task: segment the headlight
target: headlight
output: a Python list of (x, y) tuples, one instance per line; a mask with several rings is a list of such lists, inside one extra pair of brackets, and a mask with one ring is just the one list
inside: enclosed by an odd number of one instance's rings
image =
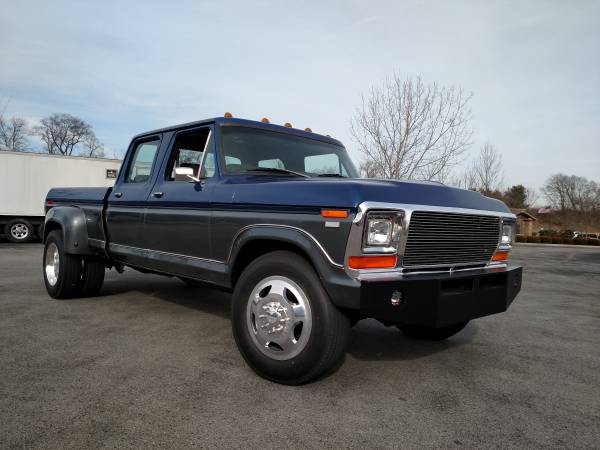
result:
[(371, 247), (389, 247), (397, 244), (402, 227), (402, 214), (394, 213), (370, 213), (367, 217), (365, 235), (365, 245)]
[(504, 221), (502, 225), (502, 230), (499, 245), (504, 247), (512, 245), (514, 241), (516, 232), (516, 226), (515, 222), (511, 221)]

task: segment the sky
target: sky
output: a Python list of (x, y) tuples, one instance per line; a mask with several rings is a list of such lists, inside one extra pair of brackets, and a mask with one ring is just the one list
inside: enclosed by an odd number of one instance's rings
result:
[(109, 153), (121, 158), (132, 135), (155, 128), (212, 117), (231, 111), (235, 117), (259, 120), (265, 116), (275, 123), (291, 122), (297, 128), (311, 127), (315, 132), (332, 135), (343, 142), (357, 164), (361, 158), (350, 134), (350, 121), (364, 93), (394, 73), (402, 77), (421, 76), (425, 82), (459, 86), (472, 94), (473, 156), (485, 142), (491, 142), (504, 157), (504, 185), (521, 184), (539, 189), (550, 174), (560, 172), (583, 176), (600, 181), (600, 2), (596, 1), (338, 1), (296, 2), (272, 1), (108, 2), (0, 0), (0, 103), (5, 105), (5, 115), (25, 117), (33, 124), (53, 112), (67, 112), (90, 122), (99, 138), (109, 149)]

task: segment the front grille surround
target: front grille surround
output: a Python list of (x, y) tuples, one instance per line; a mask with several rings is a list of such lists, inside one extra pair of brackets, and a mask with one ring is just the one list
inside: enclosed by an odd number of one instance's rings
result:
[(418, 210), (412, 212), (408, 226), (402, 256), (401, 266), (408, 269), (434, 267), (455, 267), (483, 265), (488, 263), (498, 246), (502, 220), (499, 216), (441, 211), (428, 211)]
[[(469, 270), (491, 266), (498, 267), (506, 266), (506, 263), (492, 263), (491, 258), (499, 243), (501, 232), (501, 222), (516, 221), (516, 216), (508, 211), (484, 210), (455, 207), (366, 201), (358, 205), (347, 240), (344, 264), (344, 270), (349, 276), (360, 280), (364, 276), (381, 278), (411, 276), (415, 274)], [(397, 248), (373, 249), (363, 247), (364, 228), (367, 216), (372, 210), (381, 213), (403, 213), (402, 231)], [(492, 242), (490, 228), (484, 228), (486, 239), (485, 243), (490, 245), (483, 254), (466, 253), (458, 252), (465, 249), (465, 243), (473, 243), (473, 235), (477, 239), (479, 230), (472, 230), (464, 236), (464, 242), (460, 242), (460, 236), (456, 233), (454, 241), (445, 242), (441, 239), (451, 226), (444, 219), (451, 220), (457, 216), (471, 224), (474, 219), (476, 223), (496, 223), (497, 227), (494, 242)], [(398, 260), (397, 266), (392, 269), (353, 269), (348, 266), (350, 256), (369, 254), (391, 254), (397, 254)], [(432, 231), (433, 241), (429, 235), (425, 236), (419, 241), (413, 227), (410, 243), (408, 238), (413, 214), (418, 219), (421, 214), (438, 213), (442, 216), (435, 215), (434, 227), (426, 227)], [(454, 259), (445, 259), (433, 253), (432, 246), (441, 249), (450, 244), (462, 243), (460, 248), (454, 247)], [(418, 260), (414, 249), (423, 247), (429, 250), (429, 258)], [(424, 245), (415, 246), (417, 242)]]

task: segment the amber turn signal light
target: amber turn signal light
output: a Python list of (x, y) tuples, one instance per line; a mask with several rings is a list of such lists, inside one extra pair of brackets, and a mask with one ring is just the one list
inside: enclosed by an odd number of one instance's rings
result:
[(397, 255), (386, 255), (384, 256), (353, 256), (349, 257), (349, 267), (353, 269), (392, 268), (396, 267), (397, 261)]
[(492, 260), (492, 261), (496, 262), (505, 261), (508, 259), (509, 252), (507, 251), (498, 251), (493, 255)]
[(325, 210), (321, 210), (321, 216), (325, 218), (337, 218), (339, 219), (348, 217), (348, 211), (346, 210), (327, 210), (323, 209)]

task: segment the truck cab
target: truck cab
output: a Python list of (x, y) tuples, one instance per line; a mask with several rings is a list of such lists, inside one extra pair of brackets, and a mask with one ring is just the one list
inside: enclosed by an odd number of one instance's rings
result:
[(452, 188), (439, 183), (361, 179), (341, 142), (327, 136), (269, 123), (223, 117), (143, 133), (132, 139), (114, 187), (106, 189), (52, 189), (46, 199), (44, 278), (49, 294), (55, 298), (96, 295), (100, 292), (106, 268), (131, 269), (179, 278), (193, 286), (209, 284), (232, 292), (232, 330), (239, 349), (250, 366), (260, 375), (279, 383), (298, 384), (317, 378), (338, 365), (343, 358), (351, 325), (368, 316), (399, 328), (405, 334), (420, 339), (445, 339), (462, 330), (471, 319), (505, 311), (521, 289), (521, 268), (507, 263), (515, 231), (515, 217), (503, 203), (474, 192)]

